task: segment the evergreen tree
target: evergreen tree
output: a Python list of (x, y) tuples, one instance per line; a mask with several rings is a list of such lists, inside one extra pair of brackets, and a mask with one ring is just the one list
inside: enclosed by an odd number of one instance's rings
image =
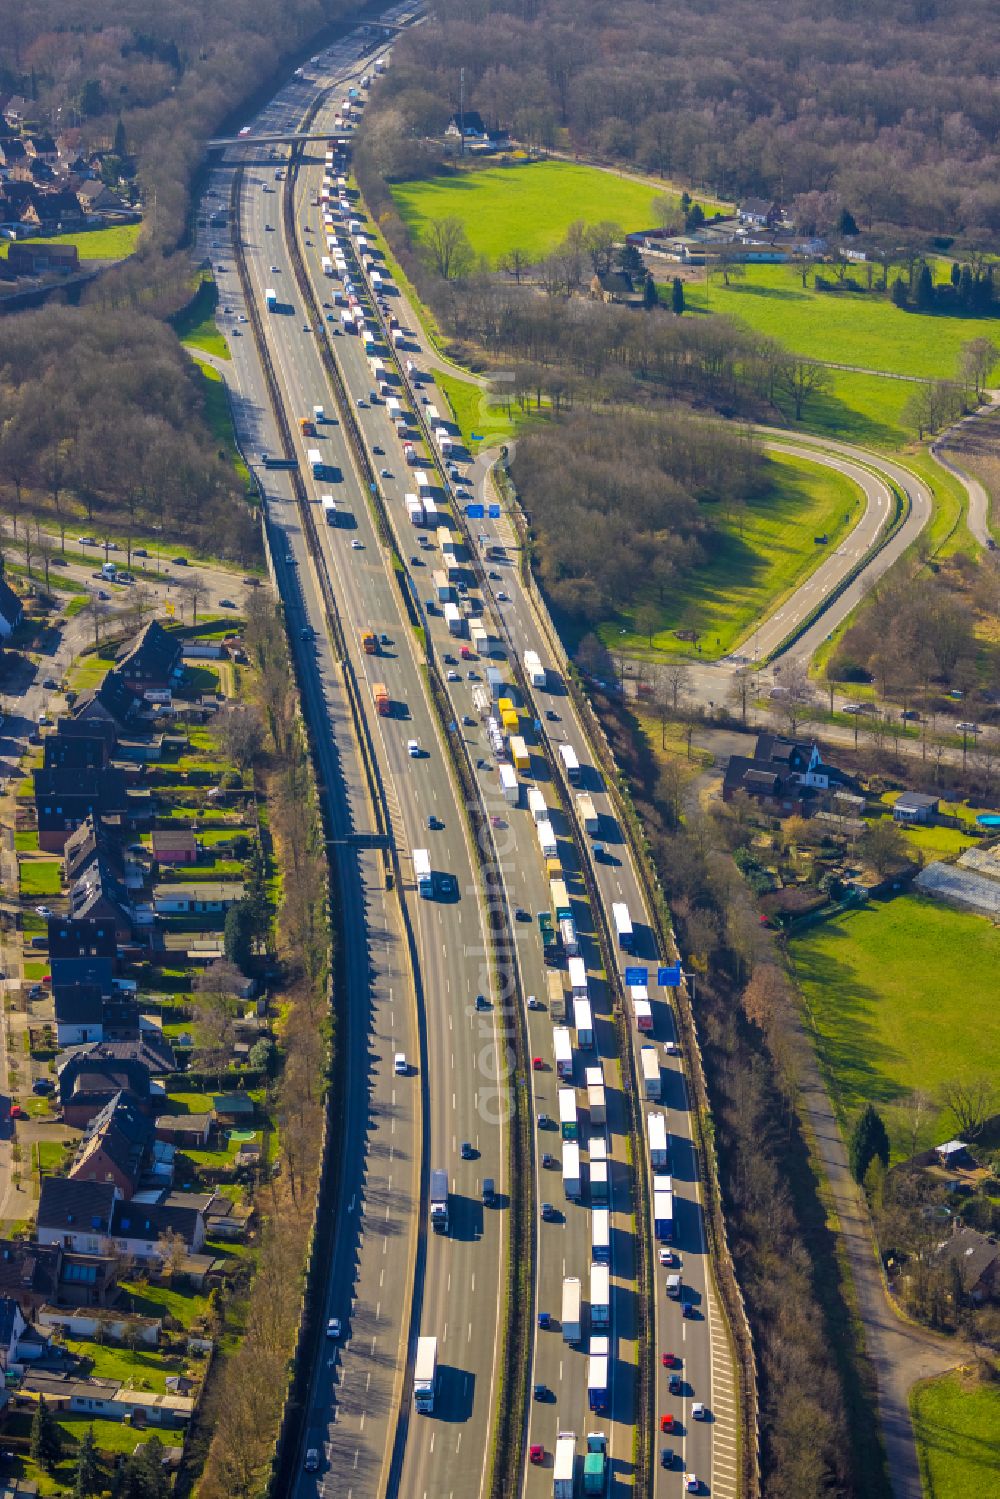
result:
[(43, 1396), (39, 1396), (39, 1400), (32, 1418), (30, 1434), (30, 1457), (50, 1474), (61, 1459), (62, 1443), (60, 1430)]
[(700, 204), (694, 203), (688, 211), (685, 217), (685, 232), (690, 235), (703, 226), (705, 220), (704, 212)]
[(968, 264), (962, 264), (957, 291), (958, 299), (963, 308), (967, 310), (972, 308), (975, 290), (973, 274), (971, 268)]
[(849, 1142), (849, 1159), (852, 1175), (859, 1184), (863, 1182), (873, 1160), (879, 1159), (885, 1169), (889, 1165), (889, 1140), (884, 1123), (873, 1105), (869, 1103), (864, 1108), (855, 1123)]
[(657, 307), (659, 301), (657, 287), (654, 279), (651, 275), (646, 278), (643, 290), (643, 307), (648, 311), (652, 310)]
[(252, 957), (254, 930), (254, 913), (250, 902), (244, 899), (234, 904), (226, 914), (224, 925), (224, 950), (227, 961), (236, 965), (244, 974), (248, 970)]
[(950, 274), (950, 278), (953, 288), (958, 289), (961, 279), (961, 267), (957, 261), (951, 263)]
[(908, 306), (908, 294), (906, 282), (903, 277), (897, 277), (892, 284), (891, 293), (891, 299), (894, 305), (899, 308), (904, 309)]
[(857, 236), (859, 232), (856, 220), (851, 212), (845, 207), (841, 212), (838, 223), (838, 233), (842, 236), (848, 237)]
[(101, 1492), (104, 1486), (104, 1481), (92, 1426), (87, 1429), (80, 1445), (74, 1489), (74, 1499), (86, 1499)]
[(123, 158), (128, 155), (127, 139), (124, 124), (122, 119), (119, 115), (116, 126), (113, 144), (113, 151), (116, 156)]
[(675, 277), (672, 283), (671, 302), (672, 310), (675, 315), (679, 316), (683, 314), (685, 305), (684, 298), (684, 287), (683, 282), (680, 277)]
[(924, 261), (921, 265), (916, 278), (915, 299), (916, 308), (920, 312), (927, 312), (933, 309), (935, 297), (933, 282), (930, 268)]

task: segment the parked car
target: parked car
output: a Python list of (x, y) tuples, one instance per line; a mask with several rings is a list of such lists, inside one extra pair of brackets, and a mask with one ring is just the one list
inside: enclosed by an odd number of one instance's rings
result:
[(326, 1337), (329, 1339), (338, 1339), (341, 1335), (341, 1320), (335, 1316), (328, 1319), (326, 1330)]

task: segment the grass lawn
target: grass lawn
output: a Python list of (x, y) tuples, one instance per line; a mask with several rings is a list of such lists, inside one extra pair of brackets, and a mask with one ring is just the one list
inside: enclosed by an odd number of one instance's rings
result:
[[(932, 1094), (948, 1079), (997, 1074), (1000, 1064), (1000, 1015), (991, 999), (1000, 965), (1000, 932), (985, 919), (910, 894), (885, 903), (877, 902), (816, 927), (790, 941), (790, 950), (816, 1033), (819, 1054), (839, 1110), (850, 1119), (867, 1100), (885, 1111), (886, 1125), (894, 1136), (893, 1104), (915, 1089)], [(927, 1148), (949, 1124), (935, 1115), (928, 1119), (917, 1148)]]
[(205, 419), (220, 447), (231, 451), (234, 469), (246, 489), (250, 491), (251, 485), (249, 472), (236, 448), (228, 398), (219, 372), (202, 360), (193, 359), (202, 377), (200, 384)]
[[(142, 225), (137, 223), (50, 237), (31, 238), (30, 244), (73, 244), (78, 247), (80, 260), (84, 261), (93, 259), (122, 260), (134, 252)], [(6, 258), (9, 241), (0, 241), (0, 256)]]
[(24, 978), (31, 982), (39, 982), (49, 970), (49, 966), (47, 961), (34, 960), (28, 960), (23, 963), (23, 970)]
[(226, 361), (231, 358), (229, 346), (216, 325), (215, 310), (218, 304), (218, 290), (210, 274), (205, 272), (190, 304), (172, 320), (172, 325), (178, 337), (185, 346), (196, 348)]
[(14, 844), (16, 852), (37, 852), (39, 848), (38, 834), (36, 830), (15, 831), (14, 838)]
[[(464, 441), (470, 452), (475, 454), (481, 448), (510, 442), (532, 418), (514, 407), (510, 416), (502, 405), (491, 404), (489, 393), (472, 383), (434, 371), (435, 383), (448, 400)], [(483, 441), (474, 441), (470, 435), (474, 432), (481, 435)]]
[(19, 865), (19, 883), (20, 891), (23, 896), (45, 896), (61, 894), (60, 862), (56, 860), (20, 860)]
[(915, 440), (915, 434), (906, 428), (901, 414), (913, 391), (913, 384), (904, 380), (832, 370), (832, 388), (808, 399), (801, 423), (794, 422), (791, 405), (786, 403), (784, 414), (792, 429), (831, 437), (878, 449), (893, 450)]
[(797, 268), (780, 265), (748, 266), (745, 280), (727, 288), (720, 283), (686, 284), (685, 301), (689, 309), (727, 314), (776, 339), (795, 352), (873, 370), (930, 377), (954, 377), (962, 345), (975, 337), (997, 338), (997, 320), (918, 314), (898, 309), (882, 294), (817, 292), (811, 284), (803, 290)]
[(68, 1339), (65, 1346), (76, 1356), (89, 1362), (88, 1374), (96, 1378), (117, 1380), (131, 1388), (148, 1390), (165, 1394), (167, 1374), (183, 1372), (185, 1365), (182, 1359), (165, 1357), (157, 1352), (138, 1347), (134, 1352), (126, 1348), (110, 1347), (90, 1341), (76, 1341)]
[[(88, 1429), (92, 1425), (97, 1448), (109, 1457), (119, 1454), (129, 1454), (146, 1441), (156, 1428), (142, 1431), (125, 1422), (95, 1419), (83, 1414), (71, 1414), (59, 1419), (57, 1423), (63, 1436), (63, 1457), (51, 1475), (18, 1452), (4, 1474), (35, 1482), (41, 1499), (47, 1499), (51, 1496), (69, 1496), (73, 1491), (76, 1468), (76, 1453)], [(18, 1412), (11, 1416), (6, 1429), (10, 1437), (27, 1439), (30, 1429), (30, 1416), (28, 1412)], [(172, 1434), (167, 1430), (157, 1433), (165, 1445), (169, 1445)]]
[(978, 1383), (958, 1372), (918, 1384), (911, 1394), (911, 1408), (925, 1499), (992, 1499), (1000, 1490), (1000, 1445), (996, 1440), (1000, 1427), (1000, 1386)]
[(67, 619), (71, 618), (85, 609), (89, 601), (89, 593), (88, 595), (77, 597), (71, 600), (64, 611)]
[(213, 1095), (199, 1092), (171, 1092), (168, 1098), (169, 1112), (176, 1115), (194, 1114), (211, 1114), (213, 1106)]
[(35, 1143), (34, 1148), (38, 1168), (41, 1174), (57, 1174), (65, 1164), (69, 1144), (61, 1141), (51, 1140), (40, 1140)]
[(121, 1285), (123, 1290), (128, 1293), (127, 1304), (130, 1310), (138, 1315), (153, 1317), (173, 1317), (186, 1331), (200, 1317), (205, 1314), (208, 1304), (207, 1296), (190, 1290), (156, 1285), (148, 1285), (122, 1280)]
[(394, 185), (391, 194), (415, 241), (420, 240), (425, 222), (457, 215), (462, 221), (474, 250), (495, 265), (498, 258), (516, 247), (533, 259), (539, 259), (563, 239), (569, 226), (578, 219), (590, 223), (610, 220), (627, 232), (649, 226), (654, 220), (651, 203), (665, 193), (661, 187), (628, 180), (593, 167), (557, 161), (547, 161), (507, 167), (460, 170), (453, 175)]
[[(841, 535), (861, 517), (863, 498), (854, 484), (836, 471), (775, 450), (768, 455), (772, 482), (766, 497), (747, 506), (740, 531), (740, 516), (720, 517), (713, 560), (684, 579), (662, 604), (660, 632), (652, 639), (656, 651), (691, 653), (691, 643), (677, 639), (672, 631), (688, 628), (699, 632), (703, 660), (727, 654), (751, 628), (827, 556)], [(603, 625), (600, 632), (609, 648), (625, 650), (630, 655), (649, 655), (648, 640), (632, 632), (633, 615), (624, 613)], [(816, 546), (813, 537), (826, 532), (830, 539), (825, 548)]]

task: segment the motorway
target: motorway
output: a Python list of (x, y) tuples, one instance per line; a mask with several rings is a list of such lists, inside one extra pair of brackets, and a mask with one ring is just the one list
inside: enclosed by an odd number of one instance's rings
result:
[[(398, 909), (379, 889), (379, 862), (368, 852), (337, 842), (342, 877), (355, 891), (347, 929), (365, 917), (369, 935), (351, 961), (353, 1086), (368, 1087), (368, 1111), (354, 1101), (345, 1193), (358, 1221), (331, 1273), (328, 1312), (346, 1321), (346, 1339), (315, 1374), (306, 1444), (323, 1453), (318, 1475), (301, 1474), (297, 1493), (358, 1495), (384, 1492), (402, 1377), (398, 1352), (420, 1331), (438, 1334), (444, 1375), (436, 1415), (402, 1422), (406, 1445), (391, 1487), (408, 1495), (473, 1494), (485, 1475), (502, 1296), (505, 1100), (498, 1082), (494, 1011), (475, 1012), (473, 996), (491, 992), (473, 862), (448, 765), (421, 683), (419, 656), (337, 419), (319, 426), (324, 463), (340, 482), (305, 480), (312, 500), (332, 489), (351, 522), (321, 529), (322, 548), (362, 691), (383, 680), (401, 716), (369, 718), (404, 873), (415, 846), (429, 846), (435, 867), (457, 877), (460, 897), (454, 904), (405, 897), (416, 927), (423, 1024), (409, 999)], [(665, 1297), (665, 1273), (656, 1272), (656, 1411), (674, 1415), (676, 1463), (668, 1473), (657, 1468), (656, 1494), (677, 1494), (684, 1469), (696, 1472), (706, 1493), (736, 1494), (736, 1415), (728, 1347), (704, 1247), (691, 1133), (680, 1063), (663, 1055), (680, 1251), (690, 1319)], [(591, 1416), (587, 1408), (585, 1355), (565, 1348), (559, 1331), (536, 1333), (534, 1380), (552, 1388), (554, 1402), (533, 1402), (528, 1439), (552, 1451), (558, 1429), (610, 1431), (615, 1493), (630, 1488), (635, 1348), (634, 1199), (624, 1128), (625, 1106), (601, 961), (564, 813), (552, 816), (586, 958), (608, 1096), (613, 1218), (613, 1382), (609, 1412)], [(280, 473), (258, 471), (265, 478), (278, 579), (305, 667), (308, 708), (331, 715), (328, 786), (339, 788), (344, 830), (371, 831), (370, 815), (337, 665), (329, 653), (318, 590), (289, 483)], [(333, 401), (294, 280), (270, 151), (246, 169), (240, 233), (258, 306), (266, 286), (276, 286), (283, 311), (265, 317), (271, 354), (290, 423), (322, 403), (332, 418)], [(519, 582), (513, 531), (505, 519), (481, 522), (483, 533), (506, 547), (499, 580), (486, 609), (519, 652), (534, 647), (550, 667), (548, 687), (528, 714), (558, 713), (558, 721), (533, 737), (531, 776), (554, 809), (559, 801), (542, 751), (567, 738), (587, 763), (586, 742), (544, 635)], [(457, 724), (468, 714), (470, 754), (486, 763), (481, 780), (509, 902), (532, 914), (548, 906), (548, 889), (529, 813), (504, 803), (484, 737), (475, 680), (465, 668), (451, 686)], [(229, 379), (241, 441), (250, 457), (280, 447), (228, 254), (213, 249), (234, 366)], [(558, 1221), (539, 1224), (538, 1306), (558, 1316), (563, 1273), (589, 1276), (589, 1212), (564, 1202), (557, 1172), (538, 1172), (538, 1197), (558, 1205)], [(396, 1246), (414, 1247), (420, 1161), (415, 1144), (423, 1087), (428, 1165), (446, 1164), (452, 1175), (452, 1234), (429, 1237), (417, 1289), (418, 1325), (409, 1326), (410, 1262)], [(656, 966), (638, 884), (597, 771), (585, 770), (612, 859), (592, 865), (604, 901), (627, 900), (637, 929), (637, 961)], [(405, 536), (404, 493), (411, 487), (383, 404), (355, 411), (375, 465), (391, 469), (383, 487), (398, 535)], [(323, 164), (312, 159), (298, 173), (296, 210), (309, 270), (323, 300), (316, 198)], [(533, 1110), (556, 1113), (550, 1015), (529, 1012), (530, 1048), (548, 1067), (531, 1075)], [(274, 99), (255, 124), (263, 131), (297, 124), (318, 83), (309, 68)], [(352, 397), (366, 398), (373, 380), (359, 339), (330, 338)], [(533, 922), (515, 926), (523, 989), (545, 994), (540, 942)], [(357, 71), (357, 46), (350, 40), (325, 52), (316, 67), (340, 91)], [(668, 1347), (682, 1359), (683, 1394), (670, 1398), (658, 1354)], [(651, 990), (658, 1043), (674, 1035), (670, 1002)], [(370, 625), (393, 642), (380, 657), (363, 656), (357, 631)], [(526, 1469), (525, 1492), (539, 1495), (551, 1488), (549, 1465)], [(428, 595), (429, 566), (417, 550), (409, 568), (419, 598)], [(450, 646), (440, 614), (426, 617), (439, 661)], [(390, 1065), (397, 1048), (419, 1065), (405, 1087)], [(483, 1210), (478, 1191), (488, 1174), (498, 1183), (498, 1209)], [(226, 196), (233, 165), (223, 161), (207, 187)], [(692, 1399), (706, 1402), (713, 1418), (700, 1426), (688, 1418)], [(463, 1139), (477, 1151), (472, 1162), (458, 1161)], [(426, 753), (414, 761), (405, 746), (413, 737)], [(576, 1052), (576, 1082), (592, 1058)], [(445, 825), (428, 833), (429, 813)], [(312, 627), (315, 647), (300, 637)], [(551, 1143), (539, 1132), (538, 1153)]]

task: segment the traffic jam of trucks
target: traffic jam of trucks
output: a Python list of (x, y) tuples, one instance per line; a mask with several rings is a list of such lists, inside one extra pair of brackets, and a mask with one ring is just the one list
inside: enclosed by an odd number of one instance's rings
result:
[[(545, 762), (533, 709), (519, 700), (500, 667), (489, 665), (474, 704), (496, 768), (496, 791), (510, 814), (526, 808), (548, 880), (549, 906), (535, 915), (546, 971), (545, 1002), (552, 1028), (552, 1062), (557, 1081), (555, 1119), (539, 1114), (539, 1126), (558, 1130), (561, 1157), (545, 1151), (542, 1165), (560, 1168), (567, 1211), (590, 1211), (588, 1261), (563, 1277), (560, 1327), (565, 1347), (585, 1354), (587, 1407), (594, 1416), (608, 1411), (614, 1346), (612, 1284), (612, 1169), (605, 1069), (572, 895), (560, 861), (555, 809), (535, 776)], [(334, 176), (341, 159), (330, 148), (319, 202), (323, 218), (322, 274), (334, 281), (333, 331), (359, 335), (372, 379), (367, 403), (383, 406), (409, 477), (402, 510), (424, 553), (437, 551), (440, 561), (430, 574), (426, 611), (442, 618), (464, 662), (505, 656), (501, 629), (471, 592), (463, 541), (453, 527), (450, 496), (421, 454), (419, 424), (408, 408), (409, 399), (419, 406), (424, 375), (412, 357), (403, 357), (408, 335), (383, 299), (392, 288), (344, 178)], [(647, 983), (625, 981), (628, 1006), (638, 1041), (637, 1061), (652, 1179), (652, 1230), (662, 1257), (674, 1240), (673, 1193), (659, 1049), (653, 1039), (654, 1019)], [(551, 1458), (553, 1499), (570, 1499), (578, 1493), (604, 1494), (608, 1484), (608, 1441), (604, 1433), (557, 1430)], [(595, 772), (583, 769), (573, 745), (560, 739), (554, 751), (594, 859), (605, 858), (601, 821), (590, 790)], [(438, 1392), (438, 1337), (418, 1337), (412, 1396), (417, 1413), (435, 1415)], [(448, 423), (423, 396), (424, 427), (430, 434), (430, 462), (450, 471), (456, 441)], [(431, 1169), (428, 1214), (433, 1234), (451, 1233), (450, 1172), (442, 1165)], [(446, 876), (435, 874), (428, 849), (412, 850), (413, 877), (420, 897), (433, 899)], [(627, 903), (615, 902), (611, 911), (614, 941), (623, 964), (633, 956), (635, 936)], [(531, 691), (557, 690), (556, 679), (535, 650), (525, 650), (520, 661)], [(301, 438), (316, 440), (326, 419), (323, 405), (299, 421)], [(384, 682), (372, 681), (370, 690), (377, 715), (390, 717), (395, 709)], [(382, 637), (371, 627), (358, 631), (362, 653), (378, 658)], [(307, 447), (306, 460), (314, 479), (326, 476), (319, 448)], [(319, 496), (325, 522), (337, 526), (337, 501), (329, 494)], [(480, 536), (484, 558), (506, 560), (505, 548)], [(360, 100), (348, 96), (341, 109), (345, 124), (355, 122)], [(668, 1294), (685, 1307), (682, 1279), (672, 1276)], [(548, 1462), (544, 1446), (531, 1444), (531, 1463)], [(484, 1178), (483, 1205), (494, 1203), (492, 1178)], [(277, 294), (270, 288), (264, 296), (268, 310), (278, 311)], [(542, 1219), (560, 1219), (549, 1203), (541, 1203)], [(540, 1311), (539, 1327), (554, 1326), (552, 1314)], [(386, 319), (361, 305), (366, 294)], [(544, 1387), (535, 1385), (536, 1399), (550, 1398)], [(535, 1069), (548, 1067), (544, 1058), (534, 1058)]]

